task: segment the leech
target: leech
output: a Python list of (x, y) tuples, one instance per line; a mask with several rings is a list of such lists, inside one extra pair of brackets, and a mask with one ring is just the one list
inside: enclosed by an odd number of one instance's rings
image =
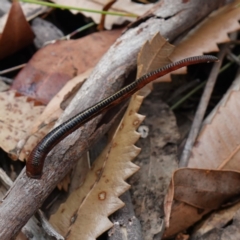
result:
[(85, 123), (98, 115), (103, 112), (109, 109), (123, 101), (131, 96), (136, 92), (142, 88), (147, 84), (156, 79), (182, 67), (195, 64), (207, 62), (214, 62), (219, 60), (215, 57), (210, 55), (202, 55), (204, 56), (199, 56), (187, 58), (174, 63), (169, 64), (163, 67), (149, 73), (141, 77), (135, 81), (120, 90), (114, 94), (104, 99), (99, 102), (76, 115), (65, 122), (61, 124), (48, 133), (36, 146), (32, 151), (29, 156), (27, 160), (26, 167), (26, 173), (28, 177), (39, 179), (41, 177), (45, 159), (48, 153), (62, 140)]

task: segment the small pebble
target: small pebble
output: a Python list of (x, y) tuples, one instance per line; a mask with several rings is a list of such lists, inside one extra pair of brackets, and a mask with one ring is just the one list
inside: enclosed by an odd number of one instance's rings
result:
[(35, 35), (34, 43), (35, 47), (39, 49), (39, 48), (43, 47), (45, 43), (50, 41), (59, 39), (63, 37), (64, 36), (63, 32), (56, 27), (56, 26), (51, 23), (47, 21), (37, 17), (32, 22), (32, 29)]

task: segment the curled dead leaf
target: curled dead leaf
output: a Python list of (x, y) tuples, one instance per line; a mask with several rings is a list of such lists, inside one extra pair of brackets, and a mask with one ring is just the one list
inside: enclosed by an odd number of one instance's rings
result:
[[(166, 197), (165, 208), (167, 227), (163, 236), (167, 238), (187, 228), (197, 221), (201, 219), (203, 215), (214, 209), (217, 209), (228, 201), (240, 194), (239, 184), (240, 180), (240, 172), (231, 171), (215, 170), (201, 169), (181, 168), (174, 173), (168, 195)], [(172, 209), (170, 214), (170, 208)]]
[[(177, 45), (170, 57), (170, 59), (174, 62), (187, 57), (205, 54), (211, 52), (215, 52), (219, 50), (217, 44), (222, 43), (229, 42), (230, 38), (228, 37), (228, 33), (234, 32), (240, 29), (239, 21), (240, 17), (240, 10), (239, 6), (240, 0), (236, 0), (231, 3), (220, 9), (214, 12), (208, 17), (202, 21), (202, 23), (198, 24), (196, 28), (189, 32), (185, 38)], [(186, 68), (182, 68), (173, 72), (172, 74), (182, 74), (186, 73)], [(166, 81), (170, 79), (170, 74), (167, 75), (162, 77)]]
[(34, 38), (34, 34), (22, 11), (21, 7), (18, 1), (13, 1), (12, 6), (9, 13), (8, 18), (3, 31), (1, 35), (0, 36), (0, 59), (4, 59), (3, 58), (8, 56), (30, 44), (33, 40)]
[(118, 197), (121, 194), (129, 188), (129, 185), (124, 181), (140, 168), (131, 162), (135, 156), (139, 153), (140, 149), (134, 146), (135, 143), (139, 137), (139, 135), (136, 131), (136, 129), (144, 118), (144, 117), (136, 113), (139, 108), (143, 98), (135, 95), (131, 101), (125, 116), (119, 126), (118, 129), (110, 143), (107, 145), (102, 153), (94, 163), (86, 177), (86, 181), (83, 183), (82, 187), (72, 193), (64, 204), (62, 204), (58, 210), (50, 219), (51, 224), (64, 236), (68, 236), (68, 239), (94, 239), (102, 233), (110, 228), (113, 224), (109, 221), (108, 216), (115, 211), (123, 206), (123, 204)]

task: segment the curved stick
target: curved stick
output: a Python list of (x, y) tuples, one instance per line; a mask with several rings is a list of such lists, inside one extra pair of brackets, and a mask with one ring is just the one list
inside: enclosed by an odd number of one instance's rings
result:
[(199, 56), (187, 58), (174, 63), (169, 64), (163, 67), (149, 73), (141, 77), (135, 81), (125, 87), (114, 94), (106, 98), (76, 115), (60, 125), (55, 128), (44, 137), (36, 146), (32, 151), (29, 156), (27, 160), (26, 167), (26, 172), (28, 177), (39, 179), (41, 176), (45, 158), (50, 151), (63, 139), (81, 126), (88, 121), (92, 119), (101, 113), (109, 109), (123, 101), (131, 96), (140, 89), (144, 87), (145, 85), (158, 78), (182, 67), (195, 64), (207, 62), (214, 62), (219, 60), (215, 57), (210, 55), (202, 55), (204, 56)]

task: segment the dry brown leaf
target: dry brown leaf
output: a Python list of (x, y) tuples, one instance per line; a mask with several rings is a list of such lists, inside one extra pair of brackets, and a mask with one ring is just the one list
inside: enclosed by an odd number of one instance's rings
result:
[[(219, 51), (217, 44), (231, 41), (230, 40), (227, 34), (239, 30), (240, 28), (239, 22), (240, 18), (240, 10), (239, 3), (240, 5), (240, 0), (235, 0), (233, 3), (229, 4), (213, 13), (196, 27), (196, 28), (189, 32), (185, 38), (178, 44), (170, 57), (170, 59), (174, 62), (187, 57), (205, 54), (210, 52), (214, 52)], [(186, 68), (182, 68), (171, 73), (172, 74), (181, 74), (186, 73)], [(167, 80), (171, 78), (169, 74), (161, 78)]]
[(34, 38), (34, 34), (31, 29), (30, 26), (26, 20), (21, 8), (21, 7), (18, 1), (14, 1), (12, 4), (6, 24), (2, 33), (0, 36), (0, 59), (4, 59), (3, 58), (10, 55), (24, 47), (28, 45), (32, 42)]
[[(160, 67), (166, 65), (170, 63), (169, 57), (174, 49), (174, 46), (168, 43), (166, 39), (162, 37), (158, 32), (152, 39), (149, 43), (148, 40), (141, 49), (138, 55), (138, 67), (137, 78), (139, 78), (143, 75)], [(154, 83), (149, 83), (149, 84), (139, 91), (138, 94), (146, 97), (151, 91), (152, 89), (152, 84)], [(162, 79), (158, 80), (162, 82)]]
[(141, 71), (138, 71), (137, 78), (142, 77), (140, 76), (149, 72), (159, 68), (159, 67), (164, 66), (172, 62), (169, 58), (169, 57), (172, 53), (173, 52), (175, 47), (172, 45), (163, 37), (158, 33), (152, 38), (152, 40), (151, 41), (147, 41), (141, 49), (138, 55), (138, 68), (141, 68)]
[(29, 131), (33, 123), (41, 113), (45, 107), (41, 106), (34, 106), (34, 101), (29, 101), (27, 97), (16, 97), (15, 92), (13, 91), (9, 91), (5, 92), (0, 92), (0, 107), (1, 111), (0, 120), (0, 126), (1, 132), (0, 136), (1, 148), (5, 151), (11, 154), (16, 159), (19, 153), (17, 149), (21, 148), (24, 142), (29, 135)]
[[(168, 207), (165, 211), (167, 213), (166, 218), (167, 228), (170, 220), (170, 227), (165, 230), (164, 237), (166, 238), (172, 236), (177, 233), (184, 230), (200, 219), (211, 210), (218, 208), (233, 197), (239, 195), (240, 191), (239, 187), (240, 177), (240, 173), (232, 171), (223, 171), (213, 170), (197, 169), (183, 168), (178, 170), (174, 173), (165, 204), (165, 208)], [(170, 218), (170, 208), (172, 208), (171, 219)]]
[(118, 197), (130, 187), (125, 181), (125, 180), (140, 168), (131, 162), (134, 157), (139, 153), (140, 149), (134, 146), (140, 135), (136, 131), (136, 129), (144, 118), (144, 117), (136, 113), (139, 108), (143, 98), (135, 95), (132, 99), (122, 121), (119, 126), (117, 131), (111, 142), (106, 147), (94, 164), (88, 174), (86, 180), (80, 189), (73, 192), (69, 197), (65, 203), (61, 205), (57, 212), (51, 216), (50, 221), (53, 226), (64, 236), (68, 235), (68, 239), (94, 239), (102, 233), (110, 228), (112, 224), (107, 217), (112, 213), (123, 206), (123, 204)]
[[(223, 100), (221, 105), (218, 106), (205, 125), (200, 133), (192, 152), (189, 162), (188, 167), (194, 168), (211, 169), (224, 169), (228, 170), (239, 171), (239, 163), (238, 159), (239, 151), (238, 151), (240, 143), (238, 138), (240, 131), (238, 124), (238, 112), (239, 107), (238, 104), (240, 95), (238, 94), (239, 90), (239, 83), (238, 87), (234, 86)], [(221, 9), (212, 15), (209, 20), (204, 21), (198, 28), (197, 30), (192, 32), (177, 48), (175, 54), (180, 56), (180, 58), (185, 57), (184, 53), (189, 54), (186, 56), (198, 55), (204, 52), (214, 51), (218, 49), (215, 43), (230, 41), (226, 33), (239, 29), (239, 25), (238, 21), (240, 12), (239, 5), (240, 1), (233, 1), (235, 2)], [(174, 190), (170, 188), (169, 193), (166, 197), (165, 210), (167, 226), (170, 219), (170, 227), (166, 229), (165, 236), (170, 236), (189, 227), (202, 218), (203, 215), (210, 211), (206, 209), (201, 211), (197, 208), (185, 203), (177, 201), (171, 202), (174, 198), (171, 193)], [(195, 46), (190, 53), (186, 46)], [(209, 39), (214, 39), (214, 44), (209, 44)], [(225, 174), (219, 171), (220, 176)], [(182, 221), (182, 217), (184, 212), (184, 221)], [(216, 207), (217, 205), (217, 199), (215, 199)], [(231, 119), (231, 124), (229, 123), (229, 119)], [(201, 177), (198, 181), (202, 181)], [(206, 45), (210, 47), (205, 48)]]
[(197, 169), (183, 168), (175, 171), (173, 178), (174, 190), (174, 198), (179, 201), (183, 202), (200, 209), (216, 209), (218, 208), (229, 199), (234, 196), (237, 196), (240, 192), (239, 184), (240, 178), (240, 173), (231, 171), (223, 171), (211, 170)]
[(52, 129), (56, 121), (62, 113), (63, 111), (60, 106), (64, 101), (65, 100), (65, 96), (70, 94), (72, 95), (76, 95), (71, 91), (77, 86), (79, 87), (78, 88), (83, 84), (84, 80), (88, 77), (92, 70), (90, 68), (89, 70), (85, 72), (70, 80), (55, 96), (49, 103), (44, 110), (33, 123), (33, 124), (28, 131), (28, 137), (26, 143), (22, 147), (16, 151), (21, 153), (18, 157), (21, 160), (27, 159), (28, 155), (36, 144)]
[[(46, 12), (50, 10), (50, 8), (45, 6), (43, 6), (36, 4), (27, 3), (19, 2), (21, 6), (23, 12), (28, 22), (37, 16)], [(5, 13), (0, 19), (0, 33), (2, 33), (7, 21), (9, 14), (10, 13)]]
[(116, 30), (97, 32), (76, 40), (63, 41), (59, 41), (53, 44), (46, 46), (38, 51), (37, 52), (28, 63), (19, 73), (16, 77), (12, 87), (14, 89), (22, 94), (29, 96), (45, 104), (47, 104), (61, 89), (69, 80), (95, 66), (105, 52), (115, 41), (121, 33), (121, 29)]

